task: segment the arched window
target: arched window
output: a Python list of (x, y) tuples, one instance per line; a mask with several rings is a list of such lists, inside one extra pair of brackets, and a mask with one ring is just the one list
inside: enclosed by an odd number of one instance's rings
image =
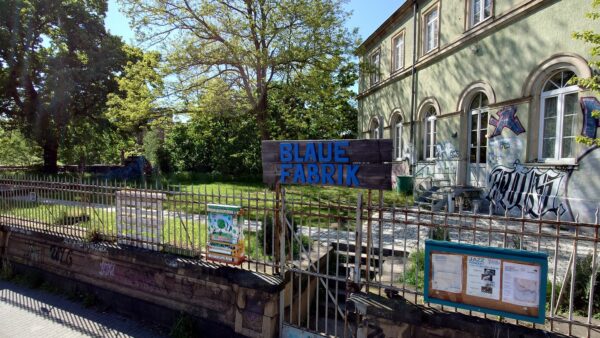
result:
[(380, 128), (379, 121), (375, 118), (374, 118), (371, 123), (370, 130), (370, 138), (373, 139), (377, 139), (381, 138), (380, 132)]
[(399, 160), (403, 159), (403, 150), (402, 152), (403, 144), (402, 140), (403, 132), (402, 119), (400, 115), (397, 115), (393, 120), (393, 132), (392, 130), (394, 149), (394, 159)]
[(436, 127), (437, 113), (434, 105), (427, 108), (423, 121), (424, 130), (423, 134), (424, 138), (424, 150), (423, 155), (425, 160), (432, 160), (437, 157), (436, 150)]
[(476, 94), (471, 103), (469, 109), (469, 137), (468, 141), (469, 147), (469, 162), (472, 164), (485, 164), (487, 157), (487, 136), (486, 138), (489, 113), (487, 107), (489, 103), (487, 96), (481, 92)]
[(551, 76), (544, 85), (540, 96), (541, 100), (540, 105), (540, 130), (539, 157), (540, 161), (556, 161), (566, 159), (575, 159), (575, 154), (577, 125), (577, 118), (579, 109), (578, 96), (579, 87), (576, 85), (572, 85), (568, 82), (576, 75), (571, 70), (560, 70)]

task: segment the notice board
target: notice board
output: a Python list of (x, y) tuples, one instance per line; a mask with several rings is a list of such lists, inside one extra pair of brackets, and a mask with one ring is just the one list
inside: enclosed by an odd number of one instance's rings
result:
[(425, 249), (425, 284), (424, 297), (426, 302), (456, 307), (510, 318), (544, 324), (545, 319), (546, 289), (548, 266), (546, 253), (480, 246), (442, 241), (426, 240)]

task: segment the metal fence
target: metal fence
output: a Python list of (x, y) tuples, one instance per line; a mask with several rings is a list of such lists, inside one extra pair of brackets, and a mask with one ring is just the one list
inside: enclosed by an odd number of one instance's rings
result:
[[(46, 232), (89, 241), (102, 240), (169, 252), (205, 259), (207, 239), (206, 220), (207, 204), (214, 203), (242, 206), (245, 211), (244, 231), (247, 260), (241, 268), (284, 276), (287, 284), (281, 306), (281, 320), (288, 325), (327, 335), (351, 337), (354, 324), (344, 305), (349, 292), (360, 290), (392, 298), (401, 296), (414, 303), (496, 320), (507, 320), (493, 316), (423, 303), (424, 242), (429, 238), (472, 244), (544, 252), (548, 254), (549, 266), (546, 325), (539, 328), (576, 336), (600, 336), (600, 289), (595, 286), (598, 264), (599, 226), (565, 219), (535, 219), (461, 210), (457, 213), (431, 212), (407, 204), (396, 205), (380, 191), (343, 191), (338, 190), (290, 188), (273, 191), (244, 188), (223, 188), (217, 185), (153, 185), (125, 182), (120, 183), (95, 180), (55, 180), (31, 178), (0, 178), (0, 225)], [(135, 224), (128, 228), (121, 225), (129, 214), (122, 214), (123, 205), (135, 206), (126, 199), (140, 200), (141, 213), (154, 220), (143, 225)], [(533, 325), (525, 322), (515, 322), (521, 325)], [(119, 201), (120, 194), (127, 197)]]

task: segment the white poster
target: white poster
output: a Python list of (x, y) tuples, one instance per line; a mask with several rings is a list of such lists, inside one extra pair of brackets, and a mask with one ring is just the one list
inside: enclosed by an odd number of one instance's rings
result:
[(432, 254), (432, 289), (454, 293), (462, 293), (462, 256), (458, 255), (440, 254)]
[(524, 306), (533, 307), (539, 307), (539, 293), (541, 268), (538, 266), (518, 264), (517, 263), (503, 262), (503, 277), (502, 283), (503, 290), (502, 301), (508, 303)]
[(466, 291), (467, 295), (497, 300), (500, 300), (500, 275), (501, 259), (496, 259), (472, 256), (467, 256), (467, 282)]

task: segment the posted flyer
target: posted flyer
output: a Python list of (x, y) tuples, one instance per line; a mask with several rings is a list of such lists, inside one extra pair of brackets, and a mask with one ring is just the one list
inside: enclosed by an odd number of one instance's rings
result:
[(474, 256), (467, 256), (467, 284), (466, 291), (467, 295), (497, 300), (500, 299), (500, 277), (501, 260)]
[(440, 254), (432, 254), (432, 289), (454, 293), (462, 293), (462, 255)]
[(508, 303), (530, 307), (539, 307), (540, 267), (536, 265), (527, 265), (508, 262), (503, 262), (503, 274), (502, 278), (503, 290), (502, 301)]

